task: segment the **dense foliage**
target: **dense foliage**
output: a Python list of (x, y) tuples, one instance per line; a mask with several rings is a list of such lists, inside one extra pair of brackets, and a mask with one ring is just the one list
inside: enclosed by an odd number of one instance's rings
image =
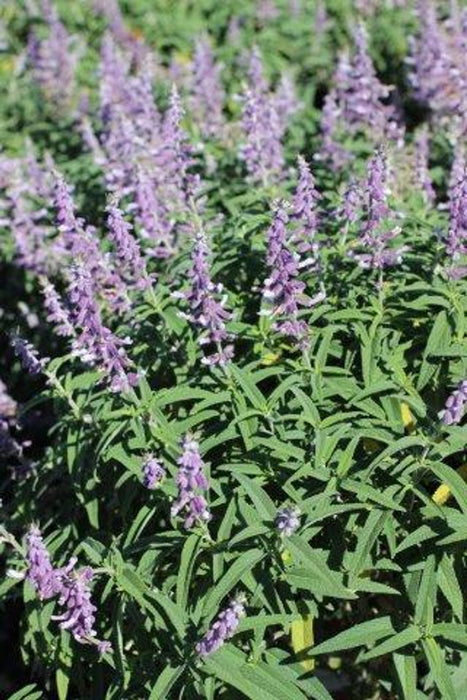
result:
[(466, 282), (467, 226), (467, 12), (462, 3), (427, 0), (120, 0), (4, 0), (0, 9), (0, 197), (1, 331), (0, 402), (2, 616), (9, 616), (10, 654), (17, 638), (24, 669), (10, 679), (11, 700), (231, 698), (262, 700), (347, 698), (462, 699), (467, 695), (465, 600), (467, 517), (464, 408), (467, 402)]

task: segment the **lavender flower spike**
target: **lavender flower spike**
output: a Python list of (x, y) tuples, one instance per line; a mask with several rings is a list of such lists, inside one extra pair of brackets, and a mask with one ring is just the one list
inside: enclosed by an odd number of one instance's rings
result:
[(462, 419), (467, 402), (467, 380), (463, 380), (459, 384), (457, 388), (447, 399), (444, 410), (440, 412), (439, 416), (445, 425), (459, 424)]
[(207, 39), (199, 39), (196, 44), (193, 66), (193, 85), (192, 110), (198, 120), (201, 131), (208, 136), (221, 136), (224, 122), (222, 111), (225, 97), (220, 78), (221, 66), (215, 62), (210, 44)]
[(107, 207), (108, 217), (107, 224), (110, 238), (115, 246), (117, 256), (119, 263), (119, 272), (124, 274), (128, 281), (134, 284), (137, 289), (143, 289), (150, 285), (150, 281), (138, 242), (131, 234), (132, 225), (126, 222), (121, 211), (114, 201)]
[(80, 357), (84, 362), (96, 366), (105, 373), (110, 381), (110, 390), (116, 392), (127, 391), (138, 383), (138, 374), (128, 371), (132, 364), (124, 350), (125, 342), (113, 334), (111, 330), (103, 325), (101, 314), (95, 296), (91, 274), (84, 264), (80, 264), (71, 268), (70, 273), (71, 280), (69, 293), (70, 303), (75, 310), (73, 322), (78, 327), (79, 331), (73, 343), (74, 354)]
[(426, 128), (422, 128), (418, 133), (415, 139), (415, 174), (417, 183), (424, 195), (425, 199), (428, 204), (433, 204), (435, 197), (435, 193), (429, 171), (429, 143), (428, 132)]
[(361, 253), (351, 252), (351, 257), (358, 261), (359, 265), (365, 269), (375, 269), (381, 272), (383, 268), (397, 264), (401, 262), (403, 252), (408, 249), (406, 245), (398, 248), (389, 248), (387, 244), (400, 233), (400, 228), (396, 226), (391, 226), (389, 220), (393, 215), (388, 205), (387, 198), (388, 188), (387, 184), (388, 176), (386, 157), (382, 150), (378, 150), (370, 160), (367, 167), (367, 177), (365, 187), (365, 204), (366, 214), (360, 236), (360, 243), (365, 250)]
[(49, 554), (43, 541), (41, 533), (38, 526), (32, 525), (26, 537), (26, 557), (28, 565), (26, 579), (30, 581), (42, 601), (50, 598), (57, 594), (59, 589), (59, 581), (55, 571), (51, 563)]
[(321, 196), (315, 186), (314, 179), (309, 166), (302, 156), (298, 156), (297, 160), (298, 164), (299, 177), (293, 203), (293, 216), (300, 226), (296, 236), (298, 240), (298, 244), (297, 248), (300, 254), (311, 254), (310, 259), (305, 261), (308, 264), (316, 265), (316, 258), (318, 251), (318, 245), (315, 239), (318, 227), (318, 221), (317, 204)]
[(308, 327), (306, 321), (298, 320), (298, 313), (301, 306), (312, 306), (323, 300), (325, 295), (323, 290), (311, 300), (304, 292), (305, 284), (297, 279), (299, 271), (298, 257), (289, 250), (287, 243), (287, 225), (289, 220), (285, 203), (279, 203), (276, 207), (273, 221), (268, 232), (268, 246), (266, 263), (270, 270), (269, 277), (264, 281), (263, 296), (269, 307), (263, 314), (271, 316), (275, 319), (273, 328), (281, 334), (294, 338), (298, 341), (300, 346), (306, 345), (307, 341)]
[(273, 97), (269, 94), (268, 85), (263, 75), (261, 62), (258, 53), (253, 51), (250, 62), (248, 85), (243, 95), (242, 126), (246, 143), (241, 147), (240, 156), (245, 162), (249, 177), (253, 181), (267, 185), (271, 182), (281, 178), (284, 164), (281, 141), (282, 129), (281, 123), (277, 113)]
[(58, 336), (71, 337), (75, 337), (75, 330), (71, 322), (70, 315), (62, 303), (61, 299), (54, 286), (48, 279), (45, 278), (41, 280), (42, 286), (42, 290), (44, 297), (44, 305), (48, 313), (47, 317), (47, 321), (52, 322), (55, 326), (55, 331)]
[(231, 314), (224, 309), (225, 297), (218, 302), (215, 295), (223, 293), (223, 285), (213, 283), (210, 276), (209, 257), (210, 251), (205, 232), (201, 229), (196, 232), (191, 258), (191, 268), (188, 273), (191, 284), (189, 292), (176, 295), (185, 298), (191, 312), (185, 316), (202, 331), (198, 341), (201, 346), (212, 345), (218, 350), (203, 358), (203, 363), (210, 365), (224, 365), (233, 357), (233, 348), (232, 344), (222, 345), (231, 338), (226, 329), (225, 324), (231, 318)]
[(467, 271), (463, 266), (455, 266), (459, 259), (467, 253), (467, 168), (464, 162), (464, 169), (455, 174), (459, 179), (451, 184), (450, 205), (450, 221), (448, 234), (446, 242), (446, 251), (454, 264), (449, 273), (451, 277), (457, 279), (466, 275)]
[(178, 490), (178, 496), (172, 507), (171, 512), (173, 518), (183, 511), (186, 516), (184, 525), (186, 529), (190, 529), (196, 524), (202, 524), (208, 522), (211, 518), (209, 508), (202, 492), (206, 492), (209, 488), (209, 484), (203, 470), (204, 465), (199, 452), (199, 445), (190, 435), (186, 435), (182, 444), (182, 454), (178, 460), (179, 469), (176, 479)]
[(228, 606), (220, 613), (215, 621), (204, 636), (196, 646), (197, 653), (202, 657), (206, 657), (221, 647), (229, 639), (234, 635), (239, 625), (241, 619), (245, 614), (245, 606), (246, 598), (244, 594), (240, 594), (231, 600)]
[(143, 483), (146, 488), (153, 490), (157, 488), (166, 474), (166, 472), (159, 460), (152, 456), (148, 456), (143, 465)]
[(299, 508), (295, 506), (285, 506), (280, 509), (277, 514), (275, 524), (280, 535), (290, 537), (298, 528), (300, 524), (300, 518), (301, 512)]
[(110, 643), (96, 640), (96, 632), (94, 628), (96, 606), (92, 604), (89, 584), (93, 577), (93, 570), (89, 567), (84, 567), (78, 571), (74, 570), (76, 559), (72, 558), (67, 566), (57, 572), (60, 579), (60, 593), (59, 604), (65, 607), (63, 614), (51, 618), (59, 621), (62, 629), (70, 631), (76, 641), (80, 643), (95, 643), (101, 653), (110, 651)]
[(11, 342), (12, 346), (16, 355), (19, 359), (23, 368), (32, 375), (38, 375), (43, 371), (44, 366), (47, 362), (47, 358), (39, 358), (37, 351), (31, 344), (17, 335), (13, 335)]

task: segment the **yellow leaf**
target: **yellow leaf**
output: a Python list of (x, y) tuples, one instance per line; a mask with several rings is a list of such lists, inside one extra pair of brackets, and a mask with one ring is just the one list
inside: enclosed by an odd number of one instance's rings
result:
[[(438, 505), (443, 505), (447, 502), (451, 495), (451, 491), (450, 487), (446, 484), (441, 484), (432, 495), (432, 500)], [(467, 463), (465, 463), (456, 471), (463, 479), (467, 481)]]
[[(308, 613), (303, 615), (298, 619), (294, 620), (291, 625), (291, 638), (293, 651), (298, 654), (311, 647), (314, 643), (313, 619), (312, 614)], [(301, 664), (305, 669), (307, 671), (311, 671), (314, 669), (315, 663), (313, 658), (301, 660)]]
[(408, 405), (404, 402), (401, 402), (400, 406), (401, 410), (401, 415), (404, 426), (408, 433), (412, 433), (415, 428), (415, 420)]
[(266, 353), (261, 359), (261, 364), (265, 366), (269, 366), (274, 364), (280, 359), (281, 355), (281, 353), (277, 354), (273, 353)]
[(281, 553), (281, 557), (284, 563), (287, 564), (291, 564), (292, 562), (292, 556), (290, 552), (291, 551), (285, 550)]

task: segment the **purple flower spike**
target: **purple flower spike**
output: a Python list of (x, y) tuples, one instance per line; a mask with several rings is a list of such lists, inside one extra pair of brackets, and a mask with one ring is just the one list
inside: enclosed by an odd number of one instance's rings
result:
[(417, 13), (419, 17), (421, 31), (419, 38), (411, 38), (411, 55), (409, 62), (412, 67), (410, 78), (417, 99), (431, 108), (435, 114), (450, 112), (455, 106), (454, 89), (456, 82), (452, 80), (455, 67), (450, 49), (449, 37), (443, 29), (437, 18), (436, 8), (432, 0), (418, 0)]
[(429, 171), (429, 142), (428, 131), (425, 127), (419, 130), (415, 140), (415, 175), (417, 184), (424, 195), (425, 199), (428, 204), (433, 204), (435, 200), (435, 193)]
[(351, 179), (346, 187), (343, 198), (342, 206), (339, 211), (339, 214), (347, 225), (350, 225), (354, 223), (358, 220), (359, 212), (362, 205), (362, 194), (358, 183), (355, 179)]
[(50, 15), (46, 16), (46, 20), (49, 26), (49, 36), (45, 39), (40, 41), (34, 33), (30, 35), (28, 45), (28, 59), (32, 69), (33, 76), (46, 98), (60, 108), (68, 108), (73, 97), (75, 85), (75, 76), (78, 60), (78, 53), (74, 44), (74, 40), (67, 32), (64, 26), (59, 20), (56, 14), (53, 10)]
[(318, 227), (318, 220), (317, 205), (321, 197), (315, 186), (315, 182), (309, 166), (303, 157), (298, 156), (297, 160), (298, 164), (299, 176), (296, 190), (293, 201), (293, 217), (298, 223), (299, 228), (295, 236), (298, 241), (297, 249), (300, 254), (308, 258), (305, 262), (307, 266), (311, 265), (316, 267), (318, 250), (318, 244), (315, 239)]
[(457, 388), (447, 399), (444, 410), (440, 412), (439, 416), (445, 425), (451, 425), (460, 423), (463, 417), (467, 401), (467, 380), (463, 380), (459, 384)]
[(337, 171), (344, 167), (350, 159), (350, 153), (341, 146), (338, 141), (338, 135), (340, 127), (341, 111), (337, 104), (335, 90), (331, 90), (325, 98), (321, 116), (320, 129), (322, 136), (322, 141), (320, 151), (315, 157), (317, 160), (321, 160), (327, 163), (332, 171)]
[(203, 471), (204, 465), (199, 452), (198, 443), (188, 434), (184, 439), (182, 445), (182, 453), (178, 461), (179, 468), (176, 480), (178, 491), (178, 496), (171, 509), (172, 518), (183, 511), (185, 515), (185, 528), (190, 529), (196, 525), (206, 523), (212, 518), (206, 501), (202, 493), (208, 491), (209, 483)]
[(143, 289), (150, 285), (150, 281), (138, 242), (131, 234), (132, 225), (126, 222), (121, 211), (115, 203), (107, 207), (108, 216), (107, 225), (110, 238), (115, 246), (116, 254), (119, 264), (119, 273), (124, 275), (126, 282), (133, 285), (138, 289)]
[(188, 273), (190, 281), (190, 290), (186, 293), (176, 293), (187, 301), (190, 311), (184, 316), (202, 331), (198, 340), (201, 346), (207, 345), (216, 347), (217, 351), (205, 356), (202, 360), (204, 364), (213, 365), (224, 365), (233, 357), (233, 346), (229, 344), (224, 345), (231, 337), (226, 330), (225, 323), (231, 318), (231, 314), (225, 310), (224, 305), (226, 299), (216, 300), (215, 295), (223, 294), (223, 285), (213, 283), (210, 274), (209, 259), (210, 251), (205, 233), (200, 229), (195, 236), (191, 259), (191, 268)]
[(323, 133), (323, 144), (320, 156), (330, 162), (331, 167), (338, 169), (346, 156), (345, 152), (336, 141), (336, 134), (340, 131), (352, 134), (364, 132), (378, 143), (385, 139), (400, 141), (402, 133), (397, 121), (394, 107), (385, 103), (391, 89), (379, 81), (369, 54), (367, 33), (363, 24), (358, 24), (354, 36), (356, 50), (351, 58), (345, 53), (341, 54), (334, 78), (334, 87), (328, 95), (323, 110), (321, 129)]
[(196, 650), (200, 657), (206, 657), (220, 648), (229, 639), (234, 635), (239, 625), (241, 619), (245, 614), (245, 607), (246, 597), (242, 594), (236, 596), (222, 612), (218, 616), (207, 632), (197, 645)]
[(37, 350), (33, 346), (32, 344), (18, 336), (14, 335), (11, 340), (11, 344), (17, 357), (18, 357), (23, 368), (32, 375), (37, 375), (43, 372), (44, 367), (47, 363), (47, 358), (39, 358)]
[(157, 488), (166, 474), (165, 470), (158, 459), (150, 455), (143, 464), (143, 483), (146, 488), (152, 490)]
[(134, 198), (135, 220), (139, 227), (141, 236), (149, 241), (151, 245), (149, 252), (156, 258), (167, 258), (173, 253), (174, 241), (174, 228), (170, 213), (163, 194), (164, 188), (163, 181), (159, 188), (156, 181), (147, 168), (138, 167), (134, 177), (135, 187)]
[(208, 136), (220, 137), (224, 125), (223, 108), (225, 96), (220, 77), (221, 67), (215, 60), (209, 41), (205, 39), (199, 39), (196, 44), (193, 66), (192, 111), (197, 120), (202, 132)]
[(466, 276), (467, 272), (464, 266), (459, 265), (459, 260), (467, 254), (467, 168), (465, 165), (465, 161), (462, 157), (454, 163), (450, 186), (450, 200), (449, 204), (450, 216), (449, 228), (446, 243), (446, 251), (452, 262), (452, 265), (448, 273), (451, 278), (455, 279), (459, 279)]
[(108, 378), (111, 391), (118, 392), (127, 391), (138, 383), (138, 374), (129, 371), (132, 364), (124, 350), (125, 341), (118, 338), (103, 324), (99, 307), (95, 298), (92, 278), (88, 269), (82, 264), (78, 264), (71, 269), (70, 274), (71, 279), (69, 296), (71, 305), (75, 310), (73, 321), (79, 332), (73, 343), (74, 353), (87, 363), (98, 367)]
[(156, 159), (158, 167), (163, 174), (163, 180), (166, 197), (174, 199), (179, 211), (184, 212), (191, 199), (197, 194), (200, 185), (199, 176), (192, 174), (190, 170), (194, 163), (193, 156), (193, 149), (189, 143), (187, 135), (181, 124), (184, 115), (184, 111), (178, 89), (174, 83), (171, 91), (169, 103), (169, 108), (164, 116), (164, 120), (162, 128), (162, 144)]
[(268, 246), (266, 263), (270, 270), (270, 275), (264, 282), (263, 297), (269, 308), (264, 313), (276, 319), (273, 328), (281, 334), (295, 338), (300, 346), (306, 346), (307, 342), (308, 328), (306, 321), (297, 320), (300, 306), (310, 307), (325, 299), (325, 294), (323, 290), (312, 299), (304, 294), (305, 284), (297, 279), (299, 272), (298, 256), (294, 255), (289, 249), (287, 243), (287, 226), (289, 219), (286, 210), (285, 203), (279, 203), (276, 209), (273, 221), (268, 232)]
[(242, 113), (242, 127), (246, 142), (241, 148), (240, 155), (245, 162), (249, 177), (253, 181), (266, 185), (281, 178), (284, 164), (281, 141), (282, 130), (280, 121), (274, 104), (274, 100), (269, 93), (269, 89), (263, 74), (261, 61), (258, 52), (253, 51), (250, 61), (248, 85), (242, 97), (243, 106)]
[(69, 311), (64, 306), (61, 299), (54, 286), (49, 280), (43, 278), (42, 285), (42, 290), (44, 297), (44, 306), (48, 313), (47, 320), (55, 325), (55, 331), (58, 336), (71, 337), (75, 337), (75, 330), (71, 322)]
[(89, 584), (93, 577), (93, 570), (89, 567), (84, 567), (79, 570), (75, 570), (76, 558), (72, 558), (66, 566), (56, 571), (60, 582), (60, 592), (59, 605), (66, 609), (61, 615), (51, 617), (59, 622), (61, 629), (69, 631), (77, 642), (84, 644), (95, 644), (101, 654), (111, 651), (111, 643), (104, 641), (96, 640), (96, 632), (94, 628), (96, 607), (91, 600), (91, 592)]
[(278, 531), (280, 535), (288, 537), (295, 533), (300, 525), (300, 518), (301, 512), (299, 508), (294, 506), (285, 506), (278, 511), (275, 523)]
[(58, 593), (60, 586), (59, 580), (55, 571), (51, 563), (50, 557), (42, 538), (41, 532), (37, 526), (32, 525), (26, 537), (26, 558), (28, 567), (26, 577), (30, 581), (41, 600), (46, 600), (53, 597)]
[(278, 121), (280, 128), (281, 134), (285, 132), (294, 116), (301, 108), (302, 104), (298, 99), (294, 82), (291, 76), (287, 73), (283, 73), (275, 93), (272, 98), (273, 102), (273, 106), (277, 115)]
[(371, 269), (382, 270), (387, 267), (401, 263), (403, 253), (407, 250), (407, 246), (401, 246), (397, 248), (389, 248), (387, 244), (401, 232), (400, 228), (396, 226), (390, 227), (388, 221), (393, 215), (387, 203), (388, 185), (388, 175), (386, 157), (382, 150), (378, 150), (370, 160), (367, 167), (367, 175), (365, 187), (365, 216), (360, 235), (360, 244), (365, 250), (361, 253), (351, 253), (351, 257), (358, 261), (359, 265), (365, 269)]

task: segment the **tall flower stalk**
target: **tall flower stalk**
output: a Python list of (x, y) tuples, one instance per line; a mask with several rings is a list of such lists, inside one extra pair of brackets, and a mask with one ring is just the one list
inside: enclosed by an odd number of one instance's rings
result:
[(206, 524), (211, 518), (209, 507), (203, 494), (209, 490), (209, 483), (204, 473), (204, 465), (199, 450), (199, 445), (190, 435), (186, 435), (182, 443), (182, 453), (178, 460), (178, 472), (176, 478), (178, 493), (177, 498), (172, 507), (171, 512), (173, 518), (182, 512), (185, 516), (184, 527), (190, 530), (193, 526)]
[(242, 97), (243, 104), (241, 124), (246, 143), (241, 148), (240, 154), (246, 165), (249, 178), (253, 181), (267, 185), (282, 178), (284, 163), (281, 141), (281, 125), (274, 102), (269, 93), (269, 87), (264, 77), (262, 65), (258, 52), (254, 50), (251, 54), (247, 85)]
[(223, 307), (227, 301), (222, 284), (213, 282), (211, 278), (209, 259), (210, 255), (209, 245), (204, 231), (200, 226), (194, 237), (191, 258), (191, 265), (188, 275), (190, 282), (189, 291), (174, 294), (179, 297), (184, 298), (189, 308), (189, 313), (183, 314), (199, 331), (198, 342), (202, 348), (211, 348), (210, 352), (203, 357), (202, 364), (213, 365), (225, 365), (233, 356), (233, 345), (229, 342), (231, 335), (226, 328), (226, 324), (233, 316)]
[(359, 244), (364, 250), (360, 253), (352, 252), (351, 256), (356, 260), (362, 268), (378, 270), (380, 274), (379, 281), (381, 285), (383, 269), (400, 263), (407, 246), (389, 247), (389, 243), (401, 232), (400, 227), (391, 224), (394, 215), (388, 204), (388, 171), (386, 155), (380, 148), (369, 161), (367, 167), (367, 175), (364, 187), (364, 215), (360, 231)]
[(273, 329), (282, 335), (292, 338), (302, 347), (306, 347), (309, 330), (307, 322), (298, 318), (299, 311), (303, 307), (311, 307), (322, 301), (325, 297), (324, 289), (312, 298), (308, 297), (305, 293), (305, 284), (298, 279), (299, 273), (299, 261), (298, 254), (291, 253), (287, 230), (289, 219), (285, 202), (276, 204), (273, 220), (268, 232), (266, 264), (269, 269), (269, 275), (264, 282), (263, 291), (263, 297), (266, 308), (261, 312), (273, 320)]

